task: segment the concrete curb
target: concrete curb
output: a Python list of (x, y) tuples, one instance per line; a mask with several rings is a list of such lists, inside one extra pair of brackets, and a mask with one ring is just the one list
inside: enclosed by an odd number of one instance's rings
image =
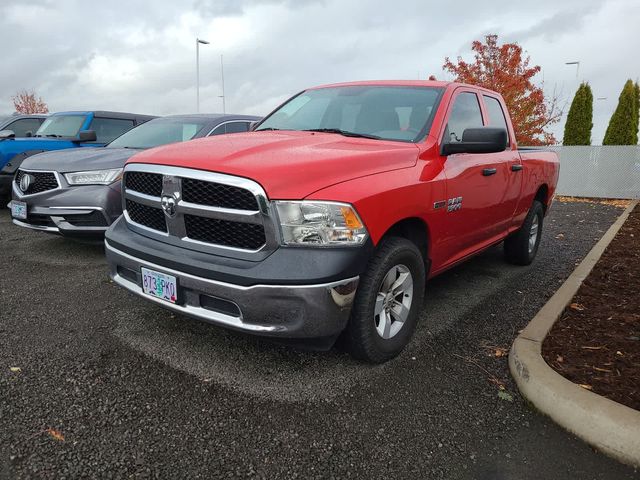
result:
[(626, 464), (640, 468), (640, 412), (586, 390), (566, 379), (549, 367), (541, 355), (542, 342), (557, 319), (571, 300), (639, 201), (633, 201), (614, 223), (560, 288), (531, 321), (513, 343), (509, 356), (510, 370), (522, 395), (526, 398), (540, 411), (560, 425), (594, 447)]

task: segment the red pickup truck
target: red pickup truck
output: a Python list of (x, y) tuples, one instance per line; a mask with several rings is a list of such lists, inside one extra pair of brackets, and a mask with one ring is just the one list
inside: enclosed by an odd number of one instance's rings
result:
[(399, 354), (413, 335), (425, 292), (425, 280), (502, 241), (508, 262), (530, 265), (538, 249), (543, 221), (554, 197), (560, 167), (555, 152), (540, 150), (519, 150), (503, 99), (495, 92), (464, 84), (429, 81), (377, 81), (339, 84), (308, 89), (289, 99), (247, 133), (198, 140), (157, 148), (133, 156), (125, 167), (123, 183), (123, 215), (106, 233), (106, 249), (113, 281), (149, 300), (180, 313), (223, 326), (257, 334), (290, 339), (317, 339), (317, 345), (330, 346), (341, 334), (355, 358), (381, 363)]

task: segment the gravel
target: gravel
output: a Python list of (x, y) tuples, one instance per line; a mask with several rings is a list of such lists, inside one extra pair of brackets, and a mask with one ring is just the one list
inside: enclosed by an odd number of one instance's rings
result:
[[(61, 478), (94, 477), (285, 478), (608, 479), (637, 478), (638, 473), (597, 453), (527, 406), (509, 376), (506, 356), (495, 356), (495, 350), (505, 349), (621, 212), (619, 208), (591, 203), (557, 203), (548, 218), (538, 258), (532, 267), (507, 266), (498, 246), (429, 282), (423, 317), (411, 346), (396, 360), (377, 367), (359, 364), (337, 349), (322, 353), (304, 352), (183, 318), (134, 297), (108, 280), (102, 247), (81, 244), (12, 226), (7, 211), (0, 212), (0, 295), (0, 478)], [(497, 383), (505, 384), (501, 396)]]

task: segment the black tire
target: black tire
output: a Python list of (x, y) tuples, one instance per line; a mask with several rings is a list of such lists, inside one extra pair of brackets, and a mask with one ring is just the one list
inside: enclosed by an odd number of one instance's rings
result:
[[(366, 271), (361, 277), (354, 301), (349, 323), (344, 333), (344, 340), (347, 348), (353, 357), (371, 363), (382, 363), (396, 357), (409, 342), (415, 330), (418, 315), (423, 301), (426, 276), (425, 263), (420, 252), (414, 243), (399, 237), (390, 237), (383, 241), (368, 264)], [(383, 281), (394, 266), (404, 266), (411, 274), (413, 285), (408, 316), (396, 334), (390, 338), (384, 339), (376, 329), (375, 305)]]
[[(510, 263), (524, 266), (532, 263), (537, 253), (542, 235), (543, 222), (544, 216), (544, 206), (535, 199), (520, 229), (508, 236), (504, 242), (504, 250), (506, 259)], [(530, 248), (530, 235), (534, 222), (537, 218), (537, 234), (533, 248)]]

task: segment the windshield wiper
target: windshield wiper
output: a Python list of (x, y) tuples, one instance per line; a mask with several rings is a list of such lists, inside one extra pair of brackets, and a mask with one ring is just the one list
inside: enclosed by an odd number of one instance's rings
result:
[(263, 128), (255, 130), (253, 131), (279, 131), (282, 129), (270, 127), (266, 127), (268, 128)]
[(319, 128), (317, 129), (307, 129), (302, 131), (318, 132), (325, 133), (334, 133), (349, 137), (363, 138), (374, 139), (381, 139), (381, 137), (376, 135), (353, 132), (335, 128)]

